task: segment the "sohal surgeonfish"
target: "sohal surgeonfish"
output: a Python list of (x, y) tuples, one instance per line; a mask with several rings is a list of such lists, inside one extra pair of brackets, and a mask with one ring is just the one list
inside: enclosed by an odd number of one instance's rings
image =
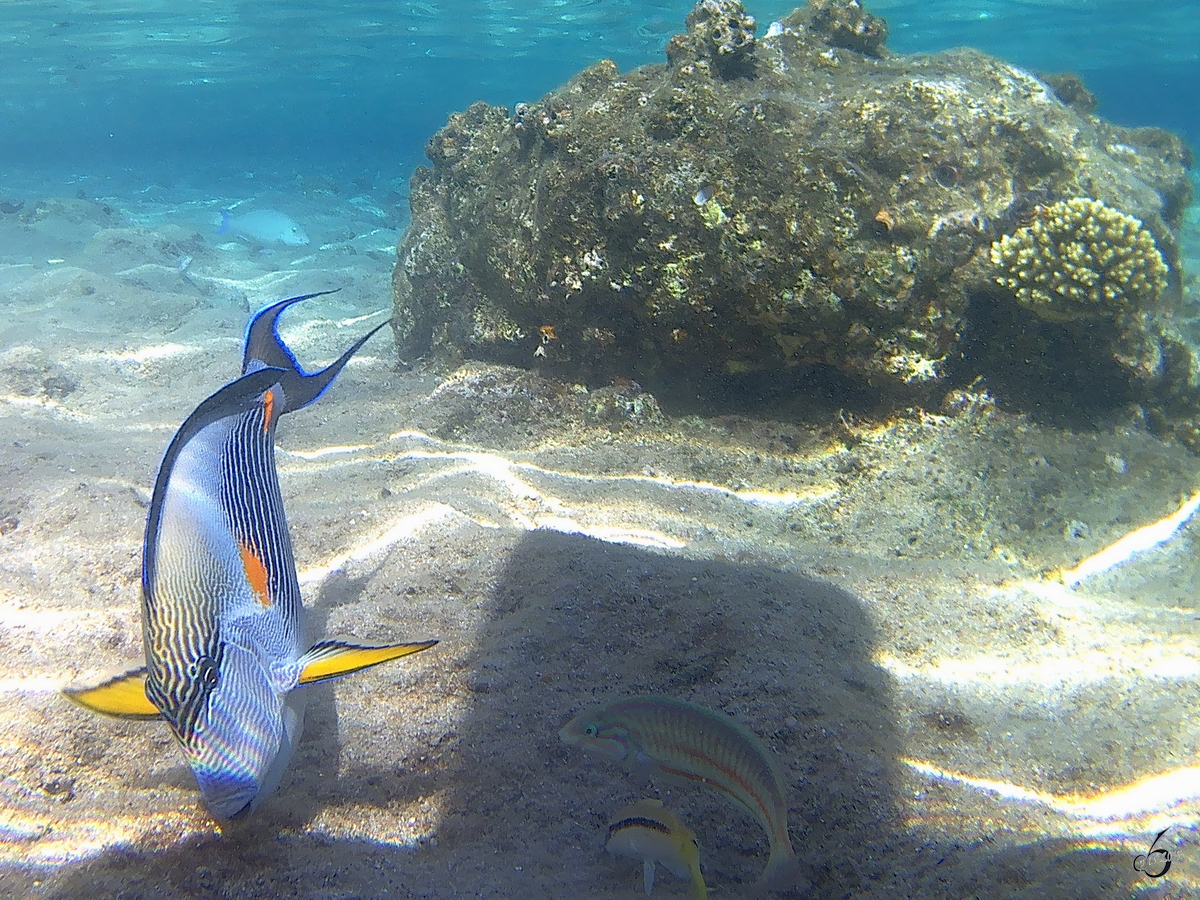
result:
[(437, 641), (366, 647), (330, 639), (305, 647), (302, 601), (274, 458), (275, 429), (280, 416), (311, 404), (323, 393), (351, 357), (379, 328), (359, 339), (331, 365), (317, 373), (305, 374), (277, 332), (277, 319), (290, 306), (319, 293), (282, 300), (256, 314), (247, 331), (242, 376), (203, 401), (180, 427), (166, 450), (152, 494), (144, 538), (141, 605), (146, 666), (93, 687), (65, 692), (76, 703), (105, 714), (138, 718), (162, 717), (167, 721), (195, 775), (205, 805), (214, 816), (230, 819), (255, 807), (277, 785), (302, 732), (305, 686), (427, 649)]

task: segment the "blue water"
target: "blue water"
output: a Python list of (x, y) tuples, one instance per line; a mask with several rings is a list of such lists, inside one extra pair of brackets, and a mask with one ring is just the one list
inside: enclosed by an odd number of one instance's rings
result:
[[(665, 41), (682, 30), (693, 0), (0, 0), (0, 347), (0, 696), (0, 897), (208, 896), (641, 898), (641, 871), (602, 852), (607, 817), (642, 787), (561, 748), (554, 733), (594, 695), (665, 691), (733, 713), (776, 748), (791, 780), (793, 834), (825, 897), (1130, 897), (1094, 885), (1137, 884), (1143, 898), (1199, 884), (1200, 640), (1196, 525), (1161, 539), (1167, 546), (1077, 589), (1049, 576), (1155, 520), (1168, 522), (1197, 486), (1195, 457), (1130, 421), (1076, 435), (997, 411), (988, 395), (964, 392), (950, 416), (923, 410), (882, 429), (846, 414), (836, 430), (735, 418), (680, 420), (666, 431), (565, 432), (581, 394), (501, 375), (397, 369), (386, 331), (362, 351), (321, 406), (289, 423), (280, 459), (307, 600), (318, 624), (359, 639), (440, 638), (431, 660), (313, 694), (308, 736), (273, 809), (248, 830), (217, 841), (167, 731), (93, 721), (56, 694), (138, 655), (140, 543), (155, 468), (172, 433), (203, 397), (237, 375), (247, 312), (284, 296), (340, 287), (284, 324), (305, 365), (324, 364), (388, 313), (396, 245), (407, 222), (407, 182), (431, 135), (467, 104), (531, 102), (602, 57), (625, 69), (662, 60)], [(891, 26), (890, 50), (907, 55), (969, 44), (1033, 71), (1079, 73), (1111, 121), (1170, 128), (1200, 148), (1200, 0), (865, 0)], [(721, 899), (756, 877), (765, 854), (758, 827), (686, 788), (669, 796), (699, 835)], [(222, 209), (284, 211), (305, 225), (311, 245), (262, 247), (215, 233)], [(1166, 824), (1179, 858), (1165, 889), (1130, 866)], [(1200, 271), (1200, 212), (1193, 206), (1182, 231), (1186, 269)], [(762, 33), (791, 3), (749, 3)], [(683, 896), (666, 878), (654, 897)]]
[[(506, 105), (537, 98), (589, 63), (608, 56), (624, 68), (661, 60), (665, 39), (682, 28), (689, 0), (353, 0), (347, 3), (281, 2), (125, 0), (121, 2), (10, 0), (0, 6), (0, 165), (23, 166), (196, 171), (385, 167), (393, 174), (421, 163), (423, 144), (449, 113), (477, 100)], [(881, 0), (866, 6), (890, 21), (894, 52), (927, 52), (969, 44), (1035, 71), (1078, 71), (1100, 99), (1100, 113), (1122, 124), (1165, 126), (1200, 144), (1200, 3), (1139, 0)], [(761, 26), (787, 13), (792, 3), (749, 3)]]

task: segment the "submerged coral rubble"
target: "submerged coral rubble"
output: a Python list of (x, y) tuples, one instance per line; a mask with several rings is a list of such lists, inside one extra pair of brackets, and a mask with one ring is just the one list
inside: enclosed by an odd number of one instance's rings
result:
[(1093, 115), (1074, 78), (1040, 78), (971, 49), (905, 57), (886, 50), (887, 26), (855, 0), (813, 0), (758, 37), (756, 24), (736, 0), (701, 0), (666, 49), (667, 62), (620, 73), (610, 61), (600, 61), (540, 100), (509, 110), (480, 103), (452, 116), (427, 144), (430, 167), (419, 168), (412, 183), (413, 224), (400, 245), (393, 277), (396, 337), (401, 355), (448, 354), (526, 366), (585, 384), (632, 377), (655, 389), (683, 384), (701, 393), (718, 380), (755, 372), (784, 378), (826, 372), (902, 402), (936, 403), (947, 391), (976, 377), (1022, 371), (999, 357), (1019, 333), (1033, 383), (1070, 393), (1073, 381), (1055, 374), (1093, 370), (1112, 391), (1112, 404), (1142, 403), (1155, 423), (1187, 435), (1200, 409), (1195, 355), (1169, 325), (1182, 296), (1178, 229), (1191, 195), (1187, 146), (1161, 129), (1121, 129)]

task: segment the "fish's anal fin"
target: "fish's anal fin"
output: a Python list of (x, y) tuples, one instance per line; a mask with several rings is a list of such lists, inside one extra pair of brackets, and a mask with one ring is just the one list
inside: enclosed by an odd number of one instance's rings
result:
[(64, 689), (63, 694), (73, 702), (94, 712), (116, 717), (135, 719), (154, 719), (161, 715), (160, 710), (149, 701), (145, 690), (147, 671), (144, 666), (117, 676), (95, 686), (76, 689)]
[(436, 640), (380, 646), (368, 646), (356, 645), (336, 640), (319, 641), (298, 660), (302, 666), (299, 684), (311, 684), (354, 673), (381, 663), (396, 659), (428, 649), (436, 644)]

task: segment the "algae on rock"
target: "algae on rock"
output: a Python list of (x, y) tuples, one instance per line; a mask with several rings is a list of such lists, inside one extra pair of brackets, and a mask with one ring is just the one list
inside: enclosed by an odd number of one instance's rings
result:
[[(432, 167), (419, 169), (412, 182), (413, 224), (401, 243), (394, 278), (396, 340), (401, 356), (448, 354), (516, 364), (591, 385), (631, 376), (657, 391), (686, 387), (700, 393), (721, 377), (750, 372), (778, 375), (831, 371), (900, 402), (929, 402), (996, 364), (1000, 343), (980, 353), (995, 322), (1031, 330), (1048, 361), (1074, 353), (1073, 368), (1101, 367), (1124, 401), (1154, 405), (1170, 393), (1175, 411), (1196, 409), (1193, 355), (1166, 324), (1182, 293), (1177, 231), (1190, 198), (1187, 147), (1161, 129), (1120, 129), (1060, 100), (1046, 81), (969, 48), (931, 55), (897, 56), (885, 50), (886, 25), (854, 0), (813, 0), (758, 38), (754, 21), (736, 0), (701, 0), (666, 49), (667, 62), (620, 73), (612, 62), (600, 61), (540, 100), (508, 110), (480, 103), (452, 116), (426, 147)], [(1046, 319), (1017, 302), (1023, 285), (1006, 263), (1008, 242), (1050, 209), (1078, 198), (1137, 221), (1136, 240), (1153, 247), (1162, 268), (1148, 257), (1144, 286), (1124, 292), (1103, 334), (1076, 339), (1087, 322), (1071, 314)]]

